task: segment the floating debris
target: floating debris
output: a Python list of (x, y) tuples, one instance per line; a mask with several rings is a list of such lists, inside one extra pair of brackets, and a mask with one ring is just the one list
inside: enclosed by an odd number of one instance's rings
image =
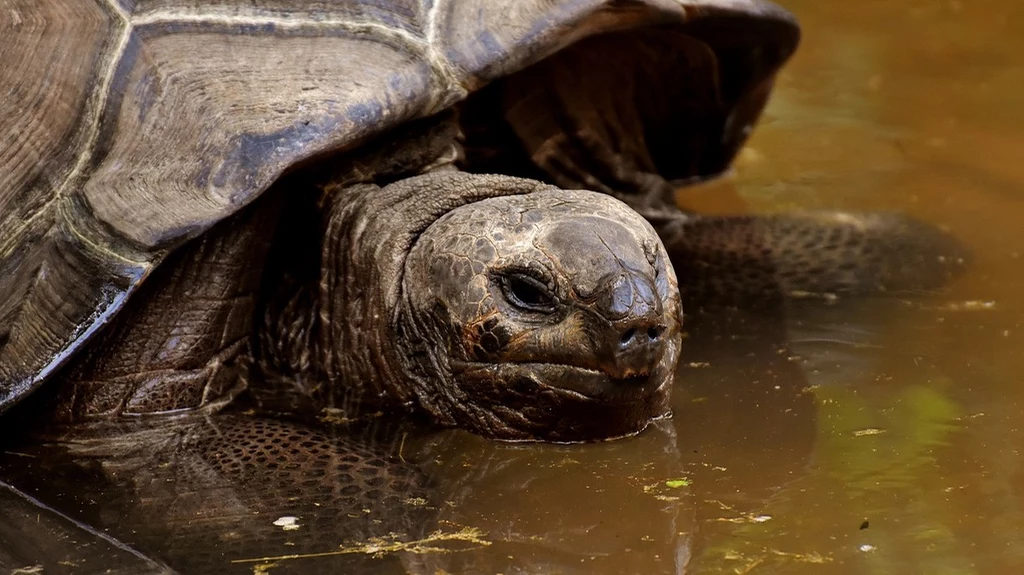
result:
[(819, 554), (815, 552), (807, 553), (799, 553), (787, 552), (776, 549), (763, 549), (760, 553), (747, 555), (735, 550), (728, 551), (723, 555), (726, 560), (739, 562), (743, 565), (731, 571), (739, 575), (743, 575), (754, 572), (755, 568), (773, 564), (784, 564), (788, 562), (796, 562), (814, 564), (822, 564), (834, 562), (832, 557)]
[(448, 542), (460, 542), (479, 547), (491, 546), (492, 542), (484, 539), (485, 533), (475, 528), (468, 527), (456, 532), (435, 531), (425, 538), (406, 542), (383, 538), (372, 538), (365, 542), (348, 546), (342, 545), (335, 551), (250, 558), (231, 560), (232, 564), (249, 563), (259, 563), (265, 572), (267, 567), (282, 561), (354, 554), (365, 554), (380, 557), (390, 553), (405, 552), (417, 554), (436, 553), (450, 553), (464, 551), (473, 547), (461, 548), (446, 548), (436, 544)]
[(826, 292), (811, 292), (799, 290), (794, 290), (787, 293), (788, 296), (793, 299), (815, 299), (820, 300), (827, 304), (835, 304), (839, 299), (837, 294)]
[(286, 531), (291, 531), (298, 530), (301, 526), (298, 522), (298, 518), (294, 516), (282, 516), (273, 522), (273, 525), (280, 527)]
[(965, 311), (988, 310), (992, 310), (996, 309), (996, 302), (989, 300), (968, 300), (960, 302), (951, 302), (939, 308), (951, 311)]
[(773, 516), (765, 514), (760, 515), (744, 514), (737, 517), (720, 517), (712, 520), (715, 521), (725, 523), (741, 524), (754, 523), (764, 523), (773, 519)]
[(676, 502), (682, 499), (678, 493), (673, 491), (683, 487), (686, 487), (692, 484), (692, 480), (688, 478), (685, 477), (681, 478), (675, 478), (652, 484), (644, 485), (642, 488), (645, 494), (651, 495), (658, 500), (669, 502)]

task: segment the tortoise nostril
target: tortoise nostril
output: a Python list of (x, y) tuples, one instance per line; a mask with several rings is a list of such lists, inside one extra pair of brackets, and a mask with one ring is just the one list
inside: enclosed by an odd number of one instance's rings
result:
[[(618, 342), (607, 356), (599, 358), (603, 370), (617, 380), (627, 380), (631, 378), (647, 378), (657, 371), (665, 356), (665, 352), (671, 349), (668, 338), (664, 337), (669, 327), (663, 323), (660, 317), (634, 317), (630, 323), (618, 325)], [(614, 343), (615, 339), (608, 338), (608, 343)]]
[(658, 325), (647, 327), (641, 326), (640, 328), (632, 327), (623, 332), (620, 339), (620, 344), (625, 348), (644, 345), (657, 342), (665, 329), (664, 326)]

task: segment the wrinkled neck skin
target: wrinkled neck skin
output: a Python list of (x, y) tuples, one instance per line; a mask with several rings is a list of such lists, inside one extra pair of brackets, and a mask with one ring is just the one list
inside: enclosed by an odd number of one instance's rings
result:
[(350, 187), (331, 197), (323, 243), (321, 277), (316, 294), (315, 343), (313, 347), (328, 392), (324, 396), (328, 413), (348, 418), (378, 410), (410, 410), (421, 405), (440, 423), (452, 425), (457, 422), (443, 416), (432, 400), (430, 378), (447, 378), (451, 372), (444, 353), (437, 353), (438, 335), (425, 333), (406, 310), (402, 290), (407, 256), (421, 233), (443, 215), (460, 206), (491, 197), (531, 193), (540, 183), (508, 177), (504, 185), (483, 187), (470, 185), (472, 176), (451, 172), (437, 172), (393, 183), (383, 188), (368, 183)]

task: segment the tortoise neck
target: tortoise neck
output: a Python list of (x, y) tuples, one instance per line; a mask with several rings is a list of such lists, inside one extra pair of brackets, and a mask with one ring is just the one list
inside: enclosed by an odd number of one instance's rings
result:
[(431, 198), (431, 190), (380, 187), (374, 183), (400, 182), (419, 173), (451, 170), (460, 149), (456, 142), (457, 124), (450, 113), (409, 124), (352, 152), (308, 170), (305, 176), (311, 194), (300, 197), (293, 193), (274, 243), (276, 251), (269, 264), (264, 290), (265, 302), (256, 364), (262, 373), (251, 382), (252, 394), (264, 407), (293, 411), (326, 410), (348, 419), (364, 412), (406, 406), (412, 398), (403, 345), (395, 334), (399, 286), (407, 250), (420, 230), (439, 216), (428, 208), (448, 207), (444, 197)]
[[(381, 274), (374, 264), (374, 249), (390, 231), (366, 222), (376, 213), (373, 209), (359, 209), (376, 186), (358, 185), (335, 190), (321, 199), (317, 194), (292, 198), (283, 215), (265, 271), (261, 309), (258, 313), (249, 395), (261, 410), (322, 418), (326, 411), (346, 419), (391, 406), (398, 391), (387, 384), (394, 378), (375, 366), (394, 363), (388, 356), (395, 343), (387, 339), (387, 327), (380, 320), (388, 306), (380, 297)], [(369, 227), (368, 237), (361, 233)]]
[(318, 294), (314, 283), (300, 281), (291, 274), (276, 277), (278, 286), (273, 296), (264, 302), (254, 345), (253, 366), (257, 374), (249, 380), (249, 395), (262, 409), (274, 412), (316, 414), (325, 401), (319, 342), (316, 336), (319, 320)]
[(381, 196), (381, 188), (372, 184), (358, 184), (335, 192), (327, 198), (315, 317), (316, 356), (327, 390), (325, 407), (346, 417), (374, 410), (396, 408), (408, 402), (412, 394), (407, 382), (402, 342), (396, 340), (393, 322), (397, 314), (398, 288), (407, 250), (406, 242), (407, 222), (404, 213)]

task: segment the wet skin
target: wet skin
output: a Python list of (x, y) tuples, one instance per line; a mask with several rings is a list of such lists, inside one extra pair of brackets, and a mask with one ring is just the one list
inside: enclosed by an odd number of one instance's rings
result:
[(672, 376), (680, 348), (681, 309), (670, 261), (646, 222), (598, 194), (554, 190), (515, 197), (516, 201), (486, 200), (455, 209), (432, 224), (417, 241), (406, 262), (405, 303), (410, 311), (411, 333), (440, 335), (449, 344), (443, 355), (449, 363), (436, 405), (452, 414), (458, 425), (512, 439), (539, 437), (561, 442), (583, 437), (615, 437), (635, 433), (653, 419), (667, 415)]

